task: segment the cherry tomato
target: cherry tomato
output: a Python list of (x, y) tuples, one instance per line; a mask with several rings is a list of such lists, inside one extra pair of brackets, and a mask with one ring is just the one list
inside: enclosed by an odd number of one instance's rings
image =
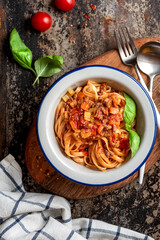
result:
[(31, 23), (33, 27), (34, 28), (39, 31), (44, 31), (48, 30), (51, 26), (52, 25), (52, 21), (51, 17), (48, 13), (42, 12), (38, 12), (34, 14), (31, 19)]
[(55, 0), (55, 3), (56, 7), (60, 9), (61, 10), (65, 11), (69, 11), (73, 8), (75, 4), (75, 0)]

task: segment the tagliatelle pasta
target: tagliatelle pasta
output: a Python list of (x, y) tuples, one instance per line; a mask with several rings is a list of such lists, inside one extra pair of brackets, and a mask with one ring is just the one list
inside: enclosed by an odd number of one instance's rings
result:
[(58, 106), (56, 111), (54, 128), (57, 139), (60, 145), (68, 157), (69, 157), (79, 164), (85, 165), (86, 167), (103, 171), (107, 169), (119, 167), (124, 161), (130, 149), (129, 138), (129, 132), (122, 127), (124, 127), (123, 114), (126, 101), (121, 92), (117, 92), (105, 83), (99, 83), (89, 80), (85, 86), (76, 88), (75, 90), (71, 89), (63, 96)]

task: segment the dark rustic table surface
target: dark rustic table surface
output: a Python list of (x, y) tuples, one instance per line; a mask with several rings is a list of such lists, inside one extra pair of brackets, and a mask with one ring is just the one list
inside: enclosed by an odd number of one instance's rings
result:
[[(48, 0), (1, 0), (0, 3), (0, 107), (0, 157), (1, 159), (10, 153), (14, 156), (22, 168), (24, 186), (27, 191), (47, 192), (36, 184), (29, 174), (25, 164), (25, 145), (27, 136), (32, 122), (36, 114), (43, 96), (54, 81), (65, 73), (96, 57), (107, 51), (116, 47), (114, 36), (114, 30), (121, 26), (127, 25), (130, 32), (134, 39), (151, 36), (156, 37), (160, 37), (160, 0), (110, 0), (106, 1), (96, 0), (86, 0), (76, 1), (75, 7), (70, 12), (62, 12), (55, 7), (54, 1)], [(87, 217), (101, 220), (128, 228), (147, 234), (156, 239), (160, 239), (160, 222), (158, 218), (158, 214), (160, 191), (159, 187), (160, 181), (159, 161), (145, 175), (143, 185), (139, 185), (138, 180), (122, 188), (100, 196), (89, 199), (79, 200), (70, 200), (73, 218), (82, 217)], [(14, 27), (16, 28), (24, 42), (32, 51), (34, 60), (44, 55), (48, 55), (59, 54), (64, 58), (64, 63), (62, 71), (54, 76), (49, 78), (41, 79), (39, 85), (32, 86), (34, 79), (33, 74), (29, 71), (22, 68), (13, 60), (9, 45), (9, 34)], [(31, 25), (31, 18), (32, 14), (39, 11), (44, 11), (51, 15), (53, 22), (52, 26), (47, 32), (39, 32), (33, 29)], [(91, 7), (90, 3), (97, 7), (94, 11)], [(90, 20), (86, 18), (86, 12), (89, 16)]]

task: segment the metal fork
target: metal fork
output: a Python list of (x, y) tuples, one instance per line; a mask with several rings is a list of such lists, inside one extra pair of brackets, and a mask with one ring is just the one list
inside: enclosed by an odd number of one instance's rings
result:
[(117, 43), (119, 52), (122, 62), (126, 65), (134, 66), (140, 82), (147, 91), (148, 91), (148, 89), (138, 69), (136, 58), (137, 58), (138, 51), (132, 38), (130, 35), (128, 30), (126, 26), (125, 29), (121, 28), (121, 30), (119, 30), (115, 31), (115, 36)]
[[(131, 36), (130, 35), (128, 30), (126, 26), (125, 29), (121, 28), (121, 30), (119, 30), (115, 31), (115, 36), (118, 47), (119, 52), (122, 62), (126, 65), (134, 66), (140, 82), (149, 94), (152, 97), (150, 92), (149, 92), (147, 87), (138, 69), (136, 58), (137, 58), (138, 51)], [(142, 184), (144, 175), (145, 168), (145, 164), (143, 164), (143, 165), (140, 169), (139, 179), (139, 183)], [(153, 101), (153, 103), (156, 111), (158, 127), (160, 130), (160, 116), (156, 106), (155, 105)]]

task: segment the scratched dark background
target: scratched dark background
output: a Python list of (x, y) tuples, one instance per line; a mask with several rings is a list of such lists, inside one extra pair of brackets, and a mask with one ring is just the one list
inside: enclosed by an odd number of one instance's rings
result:
[[(26, 168), (24, 155), (25, 151), (25, 144), (28, 132), (32, 122), (36, 114), (40, 103), (44, 95), (53, 82), (59, 77), (68, 71), (105, 52), (116, 47), (114, 36), (114, 30), (121, 26), (126, 25), (134, 39), (150, 36), (160, 37), (160, 0), (110, 0), (106, 1), (94, 0), (77, 0), (74, 8), (68, 12), (59, 11), (54, 5), (54, 1), (48, 0), (1, 0), (0, 3), (0, 132), (0, 157), (1, 159), (10, 153), (14, 156), (22, 168), (23, 174), (23, 180), (26, 191), (45, 192), (30, 176)], [(138, 180), (118, 190), (89, 199), (79, 200), (70, 200), (73, 218), (82, 217), (87, 217), (101, 220), (128, 228), (147, 234), (156, 239), (160, 239), (160, 222), (158, 218), (158, 213), (160, 193), (160, 170), (158, 161), (149, 171), (145, 176), (143, 186), (139, 185)], [(63, 70), (58, 74), (49, 78), (41, 79), (40, 84), (33, 87), (34, 76), (31, 72), (20, 67), (13, 59), (9, 47), (9, 35), (14, 26), (17, 29), (22, 39), (25, 43), (33, 52), (33, 61), (44, 55), (50, 54), (60, 54), (64, 59)], [(52, 27), (46, 32), (40, 32), (36, 31), (32, 28), (30, 20), (33, 13), (40, 11), (48, 12), (51, 16), (53, 21)], [(84, 17), (87, 12), (90, 17), (90, 21)], [(90, 3), (96, 6), (96, 10), (92, 10)]]

